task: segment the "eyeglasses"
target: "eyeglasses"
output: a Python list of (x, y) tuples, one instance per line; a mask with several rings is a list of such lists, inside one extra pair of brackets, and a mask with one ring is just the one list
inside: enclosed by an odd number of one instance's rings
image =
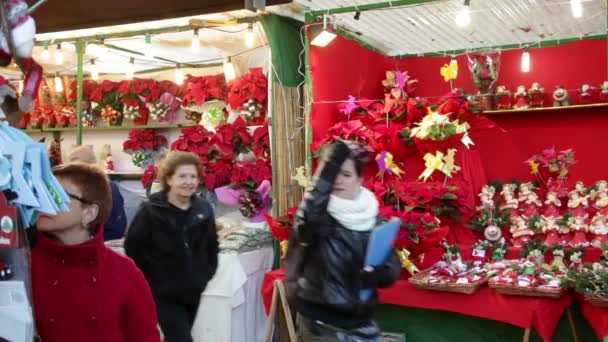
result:
[(82, 197), (69, 193), (66, 192), (67, 196), (71, 198), (79, 201), (84, 204), (90, 205), (94, 203)]

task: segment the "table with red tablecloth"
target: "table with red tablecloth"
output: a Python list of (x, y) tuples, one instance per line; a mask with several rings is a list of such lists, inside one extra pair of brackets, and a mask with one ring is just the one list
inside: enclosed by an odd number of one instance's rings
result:
[(593, 305), (584, 299), (583, 295), (576, 295), (579, 302), (581, 312), (585, 318), (590, 324), (596, 333), (599, 339), (604, 341), (608, 340), (608, 308), (602, 307), (598, 307)]
[[(413, 287), (407, 280), (400, 280), (390, 288), (379, 291), (380, 302), (386, 304), (425, 309), (449, 311), (469, 316), (479, 317), (503, 322), (526, 329), (534, 328), (545, 341), (550, 341), (553, 334), (561, 317), (573, 301), (573, 294), (568, 294), (559, 299), (552, 299), (502, 295), (487, 287), (480, 288), (475, 294), (471, 295), (434, 291), (421, 290)], [(262, 287), (262, 293), (266, 309), (269, 310), (275, 281), (284, 279), (284, 270), (276, 270), (266, 274)]]

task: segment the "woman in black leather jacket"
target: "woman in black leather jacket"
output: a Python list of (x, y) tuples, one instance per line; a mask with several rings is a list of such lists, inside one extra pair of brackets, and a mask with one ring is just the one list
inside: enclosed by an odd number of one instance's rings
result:
[[(392, 252), (384, 265), (375, 267), (364, 266), (365, 255), (371, 231), (378, 226), (378, 203), (373, 193), (362, 186), (362, 176), (368, 153), (357, 144), (338, 141), (318, 169), (316, 183), (313, 189), (306, 193), (297, 215), (286, 264), (288, 283), (295, 284), (296, 308), (298, 312), (298, 328), (300, 337), (304, 342), (347, 341), (381, 341), (379, 328), (371, 318), (373, 306), (377, 301), (376, 288), (389, 286), (400, 276), (400, 264), (396, 254)], [(362, 301), (359, 296), (361, 289), (374, 289), (374, 294), (369, 301)]]
[(210, 205), (202, 198), (196, 194), (201, 180), (201, 165), (198, 156), (184, 152), (171, 152), (160, 168), (160, 180), (163, 191), (153, 194), (143, 203), (130, 226), (125, 242), (125, 250), (127, 255), (132, 258), (144, 274), (151, 288), (157, 306), (158, 320), (166, 342), (192, 342), (191, 329), (195, 318), (202, 293), (217, 269), (219, 252), (214, 214)]

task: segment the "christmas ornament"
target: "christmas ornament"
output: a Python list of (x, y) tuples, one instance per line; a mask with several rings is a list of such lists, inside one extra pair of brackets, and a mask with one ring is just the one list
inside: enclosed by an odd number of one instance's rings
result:
[[(9, 46), (9, 40), (4, 34), (4, 32), (0, 32), (0, 66), (8, 66), (12, 59), (25, 74), (24, 85), (18, 100), (19, 109), (23, 112), (31, 112), (35, 101), (38, 95), (38, 91), (43, 75), (42, 67), (31, 57), (35, 39), (36, 31), (34, 19), (29, 15), (27, 2), (20, 0), (11, 0), (2, 3), (5, 7), (7, 20), (10, 27), (12, 46)], [(7, 80), (0, 76), (0, 98), (4, 99), (5, 96), (16, 97), (15, 90), (11, 90)], [(0, 111), (0, 117), (5, 116)]]

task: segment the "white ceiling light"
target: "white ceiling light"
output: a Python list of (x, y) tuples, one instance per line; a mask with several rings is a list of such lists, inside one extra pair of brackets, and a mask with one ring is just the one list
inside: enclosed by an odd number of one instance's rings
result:
[(193, 52), (195, 52), (195, 53), (200, 51), (200, 44), (199, 29), (197, 28), (194, 29), (194, 34), (192, 38), (191, 47)]
[(530, 71), (530, 56), (528, 47), (525, 47), (522, 54), (521, 65), (522, 72), (526, 73)]
[(231, 60), (231, 57), (228, 57), (224, 63), (223, 65), (224, 73), (226, 81), (230, 81), (235, 79), (236, 78), (236, 74), (234, 65)]
[(175, 83), (178, 85), (182, 85), (184, 81), (184, 77), (183, 73), (181, 69), (181, 65), (179, 64), (177, 64), (175, 71)]
[(581, 18), (583, 14), (582, 0), (570, 0), (571, 9), (573, 18)]
[(255, 40), (255, 35), (253, 29), (253, 23), (249, 23), (247, 31), (245, 35), (245, 43), (246, 47), (251, 48), (254, 46)]
[(470, 0), (465, 0), (463, 6), (456, 15), (455, 20), (456, 25), (461, 27), (465, 27), (469, 25), (471, 21), (470, 14)]
[(336, 34), (328, 31), (327, 28), (327, 16), (325, 13), (323, 16), (323, 31), (319, 34), (312, 40), (310, 44), (315, 46), (324, 47), (328, 45), (332, 40), (336, 38)]

